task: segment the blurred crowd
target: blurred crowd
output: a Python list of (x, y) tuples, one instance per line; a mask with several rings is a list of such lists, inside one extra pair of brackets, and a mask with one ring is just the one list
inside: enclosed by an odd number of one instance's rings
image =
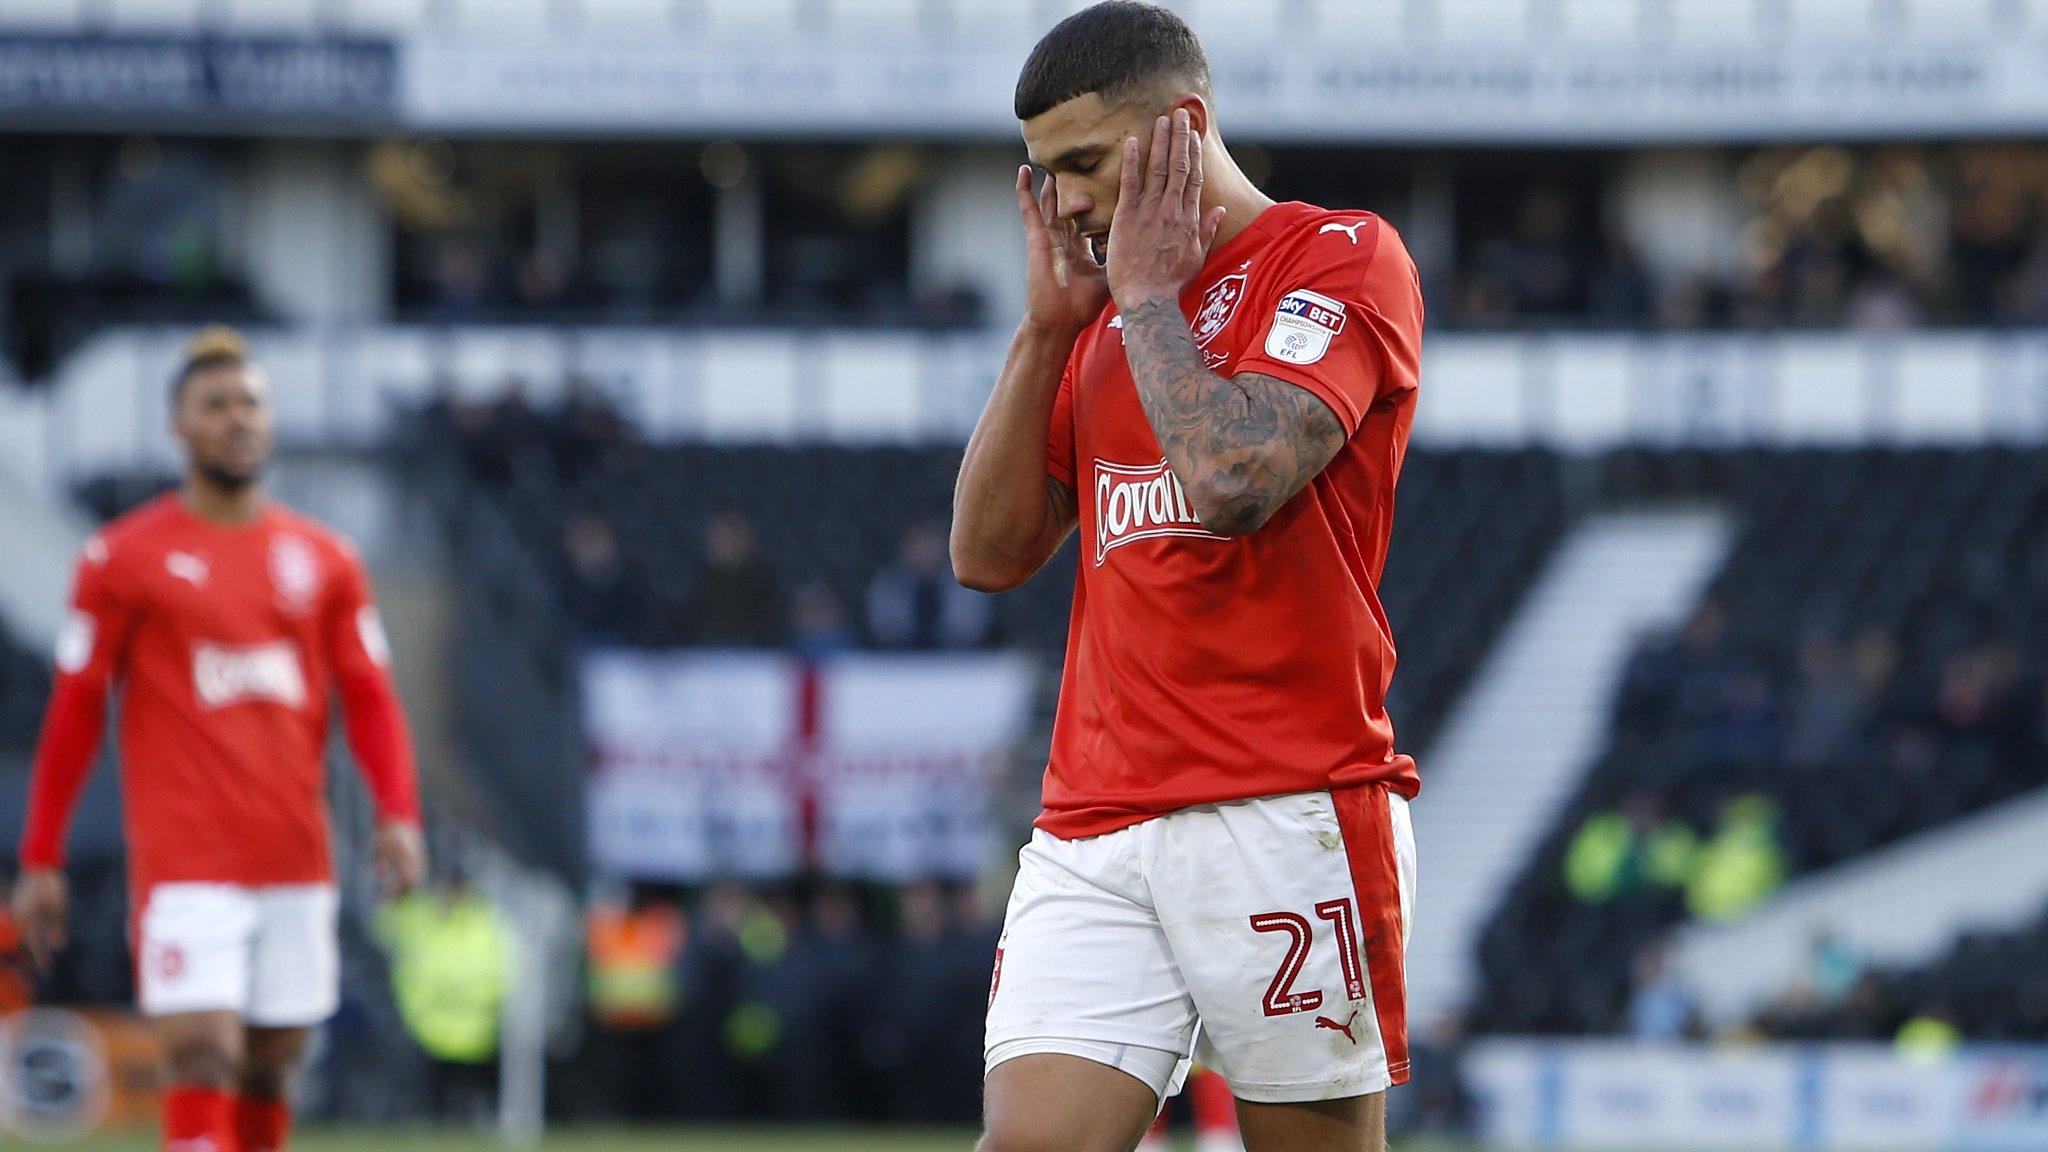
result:
[[(922, 650), (980, 648), (997, 638), (990, 598), (963, 588), (951, 575), (944, 519), (894, 509), (896, 540), (886, 556), (865, 556), (856, 596), (843, 593), (844, 581), (785, 571), (745, 509), (718, 506), (675, 542), (692, 562), (681, 590), (637, 555), (661, 543), (645, 538), (628, 541), (611, 493), (593, 497), (589, 490), (656, 455), (589, 379), (571, 377), (562, 403), (545, 409), (529, 402), (527, 389), (515, 380), (492, 400), (464, 400), (448, 385), (426, 415), (428, 422), (451, 430), (470, 475), (490, 489), (529, 493), (527, 511), (545, 537), (538, 548), (554, 574), (561, 609), (583, 641), (594, 643), (786, 648), (815, 656), (855, 648)], [(675, 613), (651, 612), (650, 607), (672, 601)]]
[(588, 923), (588, 1058), (567, 1078), (565, 1106), (581, 1114), (631, 1120), (678, 1118), (815, 1120), (828, 1118), (970, 1123), (979, 1115), (981, 1021), (999, 925), (974, 887), (922, 881), (891, 890), (820, 881), (764, 887), (725, 882), (688, 895), (645, 884), (593, 906)]
[[(1275, 196), (1382, 211), (1418, 241), (1434, 230), (1411, 217), (1442, 213), (1440, 251), (1419, 249), (1435, 326), (1484, 331), (1516, 328), (1680, 330), (2040, 325), (2048, 316), (2048, 146), (2021, 141), (1953, 144), (1532, 153), (1507, 161), (1486, 151), (1430, 155), (1272, 147), (1266, 188)], [(922, 282), (917, 209), (941, 157), (900, 143), (793, 148), (770, 144), (588, 149), (424, 140), (375, 145), (362, 172), (391, 221), (394, 260), (369, 310), (418, 324), (579, 323), (972, 327), (999, 323), (977, 281)], [(70, 224), (91, 238), (92, 266), (56, 268), (40, 230), (0, 231), (0, 353), (33, 382), (101, 326), (123, 322), (264, 317), (229, 220), (243, 158), (233, 150), (141, 137), (73, 140), (12, 157), (29, 203), (59, 194), (70, 171), (92, 170), (103, 185)], [(719, 195), (749, 172), (765, 183), (754, 271), (731, 283), (715, 254)], [(1449, 202), (1418, 209), (1417, 186), (1439, 186)]]
[[(1958, 645), (1941, 654), (1929, 675), (1902, 671), (1898, 641), (1883, 628), (1867, 627), (1846, 637), (1821, 631), (1804, 637), (1789, 668), (1729, 641), (1723, 606), (1709, 600), (1679, 631), (1646, 641), (1628, 667), (1619, 695), (1620, 724), (1659, 735), (1639, 746), (1633, 785), (1611, 806), (1594, 810), (1575, 827), (1559, 861), (1559, 881), (1580, 913), (1634, 926), (1623, 936), (1636, 942), (1623, 1030), (1641, 1039), (1668, 1040), (1702, 1034), (1695, 1009), (1672, 965), (1663, 933), (1679, 923), (1740, 920), (1794, 874), (1824, 866), (2039, 784), (2048, 753), (2048, 715), (2041, 682), (2011, 641), (1998, 638)], [(1956, 1036), (1995, 1037), (2016, 1020), (1992, 1014), (1960, 1017), (1940, 981), (1906, 979), (1874, 970), (1836, 936), (1815, 938), (1808, 973), (1749, 1026), (1773, 1036), (1903, 1040), (1925, 1045), (1945, 1027)], [(2045, 959), (2024, 951), (2009, 968)], [(2048, 1023), (2048, 979), (2038, 993)], [(1660, 760), (1651, 742), (1676, 755)]]
[(1436, 296), (1433, 317), (1457, 327), (1479, 329), (1566, 327), (1692, 329), (1848, 328), (1888, 330), (1935, 324), (2011, 326), (2048, 324), (2048, 153), (2032, 145), (1984, 144), (1933, 150), (1903, 146), (1869, 150), (1829, 147), (1760, 150), (1743, 158), (1736, 177), (1743, 205), (1730, 242), (1698, 271), (1657, 274), (1612, 212), (1600, 184), (1531, 181), (1499, 222), (1462, 226), (1450, 291)]

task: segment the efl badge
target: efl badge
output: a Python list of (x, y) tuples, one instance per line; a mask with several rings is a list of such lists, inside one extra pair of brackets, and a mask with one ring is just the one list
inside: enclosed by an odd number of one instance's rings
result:
[(1346, 318), (1344, 303), (1318, 293), (1306, 290), (1297, 290), (1282, 297), (1264, 347), (1266, 354), (1275, 359), (1298, 365), (1314, 364), (1324, 357), (1333, 338), (1342, 332)]
[(1200, 309), (1194, 318), (1192, 332), (1198, 347), (1205, 346), (1228, 325), (1245, 293), (1247, 276), (1241, 272), (1223, 278), (1209, 288), (1205, 294)]
[(281, 606), (287, 612), (294, 615), (302, 615), (311, 609), (320, 589), (319, 565), (312, 548), (303, 538), (293, 535), (280, 535), (273, 538), (269, 555), (270, 576)]

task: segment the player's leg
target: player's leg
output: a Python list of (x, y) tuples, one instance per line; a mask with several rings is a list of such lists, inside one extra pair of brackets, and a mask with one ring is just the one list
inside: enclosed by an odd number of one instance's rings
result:
[(281, 1152), (289, 1146), (291, 1126), (289, 1091), (292, 1079), (302, 1064), (312, 1033), (308, 1027), (276, 1028), (249, 1026), (244, 1033), (244, 1056), (238, 1088), (236, 1120), (241, 1152)]
[(1143, 879), (1143, 825), (1085, 840), (1061, 841), (1040, 831), (1023, 851), (992, 974), (985, 1040), (986, 1087), (984, 1152), (1130, 1152), (1184, 1075), (1195, 1029), (1194, 1008), (1156, 918)]
[(312, 1029), (333, 1014), (339, 1000), (339, 951), (336, 925), (338, 905), (337, 891), (330, 885), (269, 886), (255, 891), (256, 925), (251, 948), (245, 1060), (236, 1115), (243, 1152), (281, 1152), (289, 1145), (292, 1122), (290, 1085), (304, 1058)]
[(1247, 1152), (1386, 1152), (1384, 1093), (1371, 1094), (1334, 1100), (1286, 1104), (1267, 1104), (1239, 1100), (1238, 1113), (1240, 1131)]
[(1384, 1142), (1380, 1092), (1407, 1079), (1404, 948), (1414, 870), (1404, 802), (1377, 787), (1247, 801), (1188, 810), (1163, 819), (1151, 880), (1159, 915), (1202, 1018), (1203, 1062), (1225, 1076), (1236, 1098), (1247, 1152), (1376, 1149)]
[[(984, 1133), (976, 1152), (1133, 1152), (1158, 1112), (1160, 1098), (1153, 1086), (1128, 1072), (1087, 1058), (1061, 1053), (1035, 1053), (1009, 1059), (989, 1071), (985, 1087)], [(1170, 1071), (1173, 1061), (1170, 1055), (1165, 1064)]]
[(167, 1085), (161, 1101), (163, 1147), (169, 1152), (237, 1152), (235, 1105), (235, 1091), (242, 1057), (240, 1017), (232, 1011), (180, 1012), (155, 1016), (151, 1023), (165, 1057)]
[(167, 1087), (162, 1100), (164, 1146), (177, 1152), (236, 1152), (235, 1098), (244, 1055), (242, 1015), (246, 1008), (249, 983), (249, 952), (256, 920), (253, 902), (246, 890), (219, 884), (162, 884), (142, 892), (136, 930), (138, 999), (141, 1012), (150, 1019), (166, 1059)]

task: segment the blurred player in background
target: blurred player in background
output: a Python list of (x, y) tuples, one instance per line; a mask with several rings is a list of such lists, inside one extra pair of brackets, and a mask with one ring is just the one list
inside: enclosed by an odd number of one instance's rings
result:
[(1396, 752), (1384, 702), (1395, 654), (1377, 594), (1417, 387), (1422, 308), (1417, 272), (1394, 229), (1372, 214), (1271, 201), (1235, 165), (1219, 134), (1204, 52), (1180, 18), (1152, 5), (1111, 1), (1065, 19), (1037, 45), (1021, 73), (1014, 104), (1032, 165), (1050, 176), (1035, 195), (1028, 167), (1015, 185), (1028, 236), (1027, 313), (964, 457), (951, 540), (956, 573), (969, 586), (998, 591), (1027, 581), (1078, 524), (1082, 547), (1061, 694), (1037, 831), (1023, 853), (996, 960), (987, 1025), (984, 1151), (1130, 1152), (1195, 1055), (1229, 1082), (1250, 1152), (1381, 1149), (1384, 1089), (1408, 1079), (1404, 957), (1415, 860), (1405, 805), (1419, 787), (1413, 760)]
[(15, 906), (22, 933), (40, 964), (65, 942), (67, 891), (62, 869), (65, 832), (102, 738), (109, 695), (120, 686), (120, 745), (138, 997), (167, 1051), (170, 1085), (163, 1099), (163, 1142), (168, 1152), (274, 1152), (286, 1146), (291, 1122), (286, 1088), (313, 1028), (334, 1012), (338, 996), (337, 903), (323, 778), (331, 693), (343, 698), (348, 739), (378, 807), (376, 865), (387, 889), (404, 892), (419, 884), (426, 867), (409, 733), (388, 672), (388, 647), (361, 562), (345, 538), (266, 499), (261, 480), (273, 443), (267, 383), (234, 333), (211, 329), (195, 339), (172, 384), (172, 424), (186, 455), (182, 488), (119, 518), (86, 543), (57, 657), (57, 677), (34, 766)]

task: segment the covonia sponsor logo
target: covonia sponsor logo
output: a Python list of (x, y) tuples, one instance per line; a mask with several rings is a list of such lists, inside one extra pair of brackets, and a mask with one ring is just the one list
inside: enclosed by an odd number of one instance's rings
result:
[(1172, 536), (1225, 539), (1203, 528), (1182, 486), (1163, 458), (1155, 464), (1138, 466), (1113, 463), (1096, 458), (1094, 484), (1096, 524), (1095, 566), (1101, 566), (1110, 550), (1136, 540)]
[(268, 701), (299, 709), (305, 705), (308, 695), (297, 646), (287, 639), (265, 644), (239, 648), (202, 642), (193, 649), (193, 677), (196, 696), (207, 709), (216, 709), (248, 701)]

